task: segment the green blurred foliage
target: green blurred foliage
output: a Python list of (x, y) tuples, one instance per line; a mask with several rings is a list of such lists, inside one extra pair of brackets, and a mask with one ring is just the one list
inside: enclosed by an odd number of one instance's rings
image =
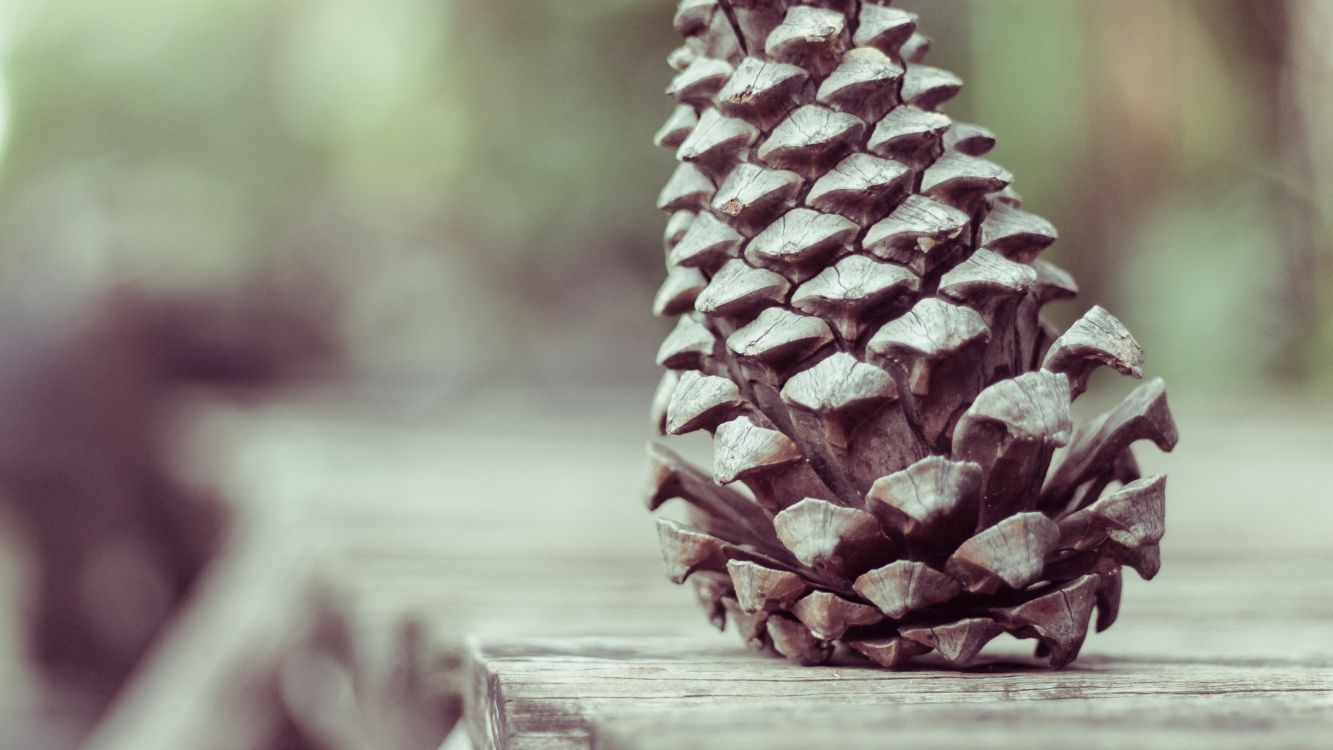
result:
[[(380, 371), (442, 379), (508, 378), (541, 383), (597, 375), (607, 380), (648, 379), (659, 325), (646, 314), (647, 301), (662, 271), (656, 192), (671, 170), (671, 157), (648, 143), (668, 111), (666, 54), (675, 45), (669, 0), (122, 0), (10, 0), (0, 15), (0, 44), (9, 110), (0, 175), (0, 276), (24, 279), (13, 291), (49, 301), (129, 282), (182, 290), (226, 287), (251, 276), (322, 279), (345, 293), (336, 324)], [(937, 0), (905, 3), (937, 41), (930, 62), (955, 69), (969, 83), (949, 113), (993, 128), (1001, 139), (994, 158), (1013, 170), (1029, 207), (1057, 222), (1063, 237), (1048, 257), (1076, 272), (1088, 296), (1055, 312), (1066, 322), (1097, 301), (1125, 319), (1148, 347), (1150, 368), (1189, 388), (1233, 389), (1277, 373), (1293, 384), (1333, 386), (1327, 227), (1292, 238), (1292, 195), (1302, 193), (1277, 133), (1285, 115), (1272, 94), (1284, 75), (1283, 29), (1272, 21), (1278, 0)], [(1312, 271), (1292, 277), (1301, 251), (1316, 259)]]

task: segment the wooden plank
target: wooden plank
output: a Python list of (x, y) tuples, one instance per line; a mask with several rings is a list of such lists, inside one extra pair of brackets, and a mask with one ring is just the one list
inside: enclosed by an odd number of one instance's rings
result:
[(761, 704), (804, 717), (809, 710), (861, 705), (876, 707), (923, 703), (997, 703), (1013, 701), (1054, 701), (1085, 710), (1089, 705), (1111, 701), (1168, 702), (1181, 695), (1255, 700), (1254, 716), (1272, 715), (1284, 701), (1305, 710), (1328, 709), (1333, 682), (1333, 658), (1314, 663), (1297, 661), (1085, 656), (1075, 668), (1060, 673), (1005, 666), (962, 673), (924, 670), (897, 672), (874, 669), (849, 660), (824, 669), (802, 668), (780, 660), (751, 655), (729, 644), (692, 638), (615, 639), (587, 638), (477, 643), (470, 655), (472, 689), (465, 712), (474, 745), (481, 750), (535, 748), (590, 748), (593, 716), (631, 709), (673, 710), (724, 706), (740, 715)]
[[(831, 668), (806, 669), (742, 650), (731, 634), (658, 638), (476, 639), (468, 656), (469, 692), (465, 715), (477, 748), (589, 747), (593, 718), (647, 708), (657, 712), (711, 707), (742, 714), (776, 703), (779, 711), (800, 707), (799, 718), (811, 710), (856, 705), (895, 706), (919, 703), (973, 703), (985, 705), (1014, 701), (1058, 701), (1051, 717), (1056, 734), (1065, 715), (1082, 715), (1113, 699), (1157, 703), (1189, 696), (1257, 700), (1243, 706), (1254, 721), (1280, 717), (1285, 706), (1302, 711), (1333, 707), (1333, 578), (1333, 558), (1298, 561), (1177, 561), (1150, 585), (1128, 582), (1121, 623), (1106, 633), (1093, 636), (1073, 669), (1057, 672), (1033, 669), (1025, 659), (1031, 644), (1010, 641), (994, 650), (998, 664), (964, 673), (876, 670), (846, 655)], [(1170, 725), (1162, 736), (1187, 732), (1188, 726)], [(770, 741), (782, 732), (759, 732)]]
[(805, 750), (834, 746), (844, 750), (881, 750), (888, 745), (923, 750), (948, 750), (977, 747), (992, 750), (1067, 750), (1072, 746), (1087, 750), (1134, 747), (1140, 750), (1248, 750), (1259, 747), (1292, 750), (1327, 749), (1329, 733), (1333, 731), (1333, 712), (1327, 697), (1296, 695), (1273, 698), (1228, 695), (1199, 697), (1108, 697), (1093, 701), (1019, 702), (987, 704), (901, 705), (807, 709), (796, 712), (779, 705), (756, 705), (727, 709), (638, 711), (594, 717), (590, 743), (597, 750), (695, 750), (702, 747), (724, 747), (730, 750)]

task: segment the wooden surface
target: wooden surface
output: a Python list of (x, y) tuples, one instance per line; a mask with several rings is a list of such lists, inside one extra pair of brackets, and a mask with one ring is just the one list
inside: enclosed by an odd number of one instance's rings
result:
[[(384, 417), (382, 410), (348, 408), (346, 399), (246, 407), (209, 405), (192, 418), (187, 449), (193, 476), (276, 522), (325, 591), (371, 654), (356, 680), (379, 684), (386, 674), (421, 673), (393, 693), (409, 710), (385, 721), (451, 723), (471, 680), (496, 681), (501, 701), (474, 700), (468, 721), (477, 747), (532, 746), (531, 737), (559, 738), (557, 745), (587, 747), (595, 725), (620, 746), (633, 739), (632, 724), (690, 709), (751, 717), (801, 679), (819, 700), (801, 702), (801, 712), (833, 710), (848, 690), (877, 705), (875, 716), (915, 694), (906, 686), (928, 682), (933, 700), (1007, 701), (1019, 698), (1064, 698), (1045, 711), (1093, 711), (1079, 693), (1152, 692), (1151, 700), (1220, 699), (1252, 689), (1245, 716), (1278, 720), (1294, 712), (1324, 721), (1333, 663), (1333, 555), (1326, 536), (1333, 523), (1323, 466), (1333, 436), (1333, 409), (1326, 404), (1175, 403), (1184, 440), (1170, 462), (1145, 454), (1145, 472), (1167, 467), (1172, 475), (1162, 575), (1151, 584), (1128, 580), (1120, 623), (1107, 634), (1093, 636), (1075, 671), (950, 675), (916, 672), (903, 675), (848, 668), (802, 670), (746, 652), (732, 634), (711, 631), (687, 590), (670, 585), (663, 575), (652, 522), (642, 503), (645, 394), (603, 394), (525, 400), (508, 393)], [(209, 681), (200, 678), (175, 701), (197, 707), (198, 726), (230, 717), (208, 717)], [(209, 654), (247, 669), (260, 669), (240, 642), (232, 655)], [(649, 733), (655, 742), (691, 741), (666, 727)], [(189, 722), (176, 722), (178, 746), (191, 746)], [(127, 696), (119, 715), (152, 701)], [(823, 713), (811, 713), (810, 732), (820, 732)], [(280, 578), (259, 575), (255, 586), (279, 585)], [(413, 649), (398, 649), (406, 633), (418, 639)], [(497, 735), (486, 727), (528, 727)], [(1163, 732), (1190, 732), (1188, 724), (1174, 724)], [(549, 719), (556, 728), (525, 734)]]
[[(969, 710), (975, 718), (910, 736), (948, 745), (941, 732), (987, 732), (1004, 725), (1008, 735), (1032, 736), (1037, 746), (1086, 713), (1096, 717), (1103, 735), (1117, 730), (1116, 716), (1133, 714), (1139, 705), (1161, 709), (1161, 742), (1176, 734), (1226, 728), (1213, 717), (1230, 714), (1251, 730), (1296, 716), (1305, 724), (1333, 730), (1333, 560), (1309, 560), (1300, 563), (1251, 561), (1180, 562), (1151, 585), (1128, 585), (1121, 627), (1091, 638), (1076, 666), (1061, 672), (1038, 669), (1018, 642), (1000, 645), (991, 665), (961, 674), (926, 669), (895, 672), (877, 670), (850, 656), (831, 668), (807, 669), (742, 651), (731, 638), (521, 639), (477, 638), (469, 654), (471, 701), (466, 711), (473, 743), (479, 748), (589, 747), (596, 727), (605, 730), (611, 747), (698, 748), (707, 728), (727, 724), (719, 715), (740, 719), (715, 746), (811, 747), (804, 738), (845, 739), (837, 724), (815, 723), (807, 712), (863, 704), (874, 708), (848, 712), (848, 727), (864, 747), (875, 747), (874, 734), (892, 722), (884, 712), (919, 703), (968, 703), (997, 712)], [(1030, 727), (1000, 708), (1019, 701), (1054, 702), (1041, 709), (1045, 718)], [(1328, 736), (1308, 727), (1285, 736), (1292, 747), (1314, 746)], [(681, 712), (705, 709), (698, 723)], [(639, 712), (620, 723), (617, 713)], [(1238, 605), (1240, 591), (1254, 599)], [(649, 707), (659, 720), (642, 715)]]
[(1120, 697), (1081, 701), (1041, 701), (912, 705), (878, 705), (874, 707), (806, 708), (796, 713), (779, 705), (753, 706), (744, 713), (726, 709), (639, 711), (611, 716), (593, 721), (594, 746), (599, 750), (674, 750), (681, 748), (723, 747), (732, 750), (805, 750), (833, 745), (844, 750), (881, 750), (889, 745), (920, 750), (948, 750), (977, 747), (989, 750), (1109, 750), (1116, 747), (1143, 750), (1250, 750), (1261, 747), (1315, 750), (1328, 747), (1328, 704), (1301, 698), (1244, 696), (1175, 697), (1166, 701), (1157, 696)]

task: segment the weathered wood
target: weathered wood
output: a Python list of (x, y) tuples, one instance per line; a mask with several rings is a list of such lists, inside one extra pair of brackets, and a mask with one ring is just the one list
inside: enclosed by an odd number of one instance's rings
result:
[(599, 750), (694, 750), (701, 747), (719, 747), (734, 750), (801, 750), (834, 746), (848, 750), (881, 750), (888, 744), (925, 750), (954, 750), (961, 747), (984, 747), (999, 750), (1065, 750), (1072, 745), (1103, 750), (1132, 747), (1144, 750), (1249, 750), (1260, 747), (1282, 750), (1323, 750), (1333, 723), (1325, 700), (1293, 693), (1278, 700), (1256, 700), (1239, 693), (1225, 696), (1177, 697), (1114, 696), (1070, 705), (1069, 700), (1044, 703), (1027, 701), (941, 705), (878, 705), (871, 711), (863, 707), (821, 708), (793, 711), (779, 706), (759, 705), (742, 712), (720, 708), (609, 711), (597, 714), (591, 724), (592, 746)]
[[(706, 641), (698, 638), (632, 639), (586, 638), (580, 639), (474, 642), (468, 655), (471, 690), (467, 713), (470, 732), (478, 750), (535, 748), (588, 748), (593, 740), (592, 717), (648, 708), (663, 716), (677, 716), (680, 709), (709, 708), (724, 712), (747, 731), (736, 734), (762, 746), (781, 746), (784, 723), (752, 722), (756, 712), (779, 711), (827, 737), (832, 724), (820, 721), (821, 711), (861, 706), (860, 716), (891, 716), (894, 708), (912, 704), (970, 704), (986, 710), (1022, 701), (1020, 716), (1035, 711), (1062, 721), (1114, 709), (1120, 701), (1136, 710), (1151, 704), (1167, 715), (1173, 702), (1204, 695), (1215, 701), (1253, 701), (1252, 718), (1289, 715), (1282, 708), (1294, 705), (1327, 723), (1328, 695), (1333, 686), (1333, 652), (1315, 660), (1245, 659), (1221, 654), (1205, 659), (1185, 655), (1163, 656), (1166, 645), (1158, 645), (1150, 658), (1086, 655), (1079, 670), (1051, 673), (1013, 666), (963, 674), (882, 671), (839, 659), (834, 666), (812, 670), (735, 649), (728, 639)], [(699, 735), (688, 732), (688, 720), (664, 736), (689, 736), (698, 747)], [(965, 718), (957, 732), (945, 736), (955, 741), (969, 732)], [(1203, 726), (1186, 734), (1211, 736)]]

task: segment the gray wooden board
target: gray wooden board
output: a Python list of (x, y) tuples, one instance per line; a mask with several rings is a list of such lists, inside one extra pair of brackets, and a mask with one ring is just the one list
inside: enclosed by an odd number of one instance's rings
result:
[[(726, 642), (670, 637), (647, 639), (560, 639), (477, 642), (470, 653), (471, 689), (464, 713), (476, 748), (590, 748), (593, 717), (631, 710), (663, 712), (702, 707), (746, 716), (759, 708), (788, 714), (795, 723), (817, 720), (809, 711), (851, 706), (873, 706), (867, 714), (906, 704), (1048, 702), (1042, 709), (1055, 727), (1093, 709), (1090, 705), (1124, 701), (1126, 706), (1164, 703), (1191, 696), (1254, 701), (1249, 715), (1260, 718), (1282, 710), (1309, 714), (1325, 720), (1333, 684), (1333, 658), (1301, 661), (1156, 656), (1151, 659), (1087, 655), (1067, 671), (1053, 672), (1002, 665), (961, 673), (925, 669), (900, 672), (883, 671), (850, 661), (816, 670), (748, 653)], [(781, 724), (768, 729), (751, 724), (755, 746), (781, 736)], [(811, 724), (808, 731), (828, 737), (837, 727)], [(685, 728), (682, 738), (698, 737)]]
[[(675, 720), (681, 710), (703, 709), (750, 718), (774, 710), (806, 728), (803, 733), (746, 719), (729, 731), (727, 743), (710, 742), (709, 746), (784, 746), (785, 737), (814, 740), (830, 731), (811, 710), (826, 711), (844, 705), (875, 704), (871, 717), (915, 703), (968, 703), (985, 709), (1022, 700), (1028, 709), (1042, 702), (1045, 721), (1034, 729), (1033, 746), (1059, 735), (1067, 718), (1095, 713), (1095, 730), (1107, 735), (1117, 727), (1113, 717), (1140, 705), (1180, 704), (1183, 721), (1141, 728), (1164, 748), (1174, 735), (1189, 735), (1200, 741), (1228, 724), (1211, 721), (1235, 709), (1238, 735), (1288, 714), (1319, 723), (1333, 704), (1333, 557), (1300, 559), (1174, 560), (1152, 584), (1128, 580), (1120, 624), (1105, 633), (1090, 636), (1082, 658), (1066, 672), (1000, 668), (958, 674), (925, 670), (885, 672), (848, 658), (835, 667), (810, 669), (747, 652), (730, 633), (660, 638), (515, 639), (484, 635), (476, 639), (469, 654), (469, 703), (465, 710), (474, 743), (480, 748), (587, 747), (592, 740), (592, 720), (599, 717), (611, 741), (624, 742), (634, 733), (612, 721), (615, 715), (638, 710), (637, 725), (652, 723), (642, 712), (662, 715), (653, 730), (642, 734), (665, 747), (699, 746), (692, 720)], [(1031, 643), (999, 640), (988, 653), (1021, 663)], [(1004, 728), (1018, 719), (984, 713), (977, 723), (960, 723), (959, 732)], [(1292, 747), (1300, 747), (1313, 729), (1283, 735)], [(920, 735), (922, 746), (949, 746), (950, 739)], [(883, 723), (866, 726), (867, 747)]]
[(1039, 702), (1017, 701), (980, 704), (886, 705), (805, 709), (797, 713), (781, 705), (747, 705), (744, 710), (710, 709), (614, 712), (592, 717), (591, 744), (597, 750), (697, 750), (704, 747), (724, 747), (730, 750), (804, 750), (833, 746), (845, 750), (881, 750), (888, 746), (928, 750), (983, 748), (990, 750), (1095, 750), (1132, 747), (1138, 750), (1251, 750), (1257, 747), (1308, 750), (1327, 749), (1333, 729), (1333, 706), (1327, 696), (1294, 693), (1282, 696), (1219, 695), (1203, 696), (1115, 696), (1091, 700)]

